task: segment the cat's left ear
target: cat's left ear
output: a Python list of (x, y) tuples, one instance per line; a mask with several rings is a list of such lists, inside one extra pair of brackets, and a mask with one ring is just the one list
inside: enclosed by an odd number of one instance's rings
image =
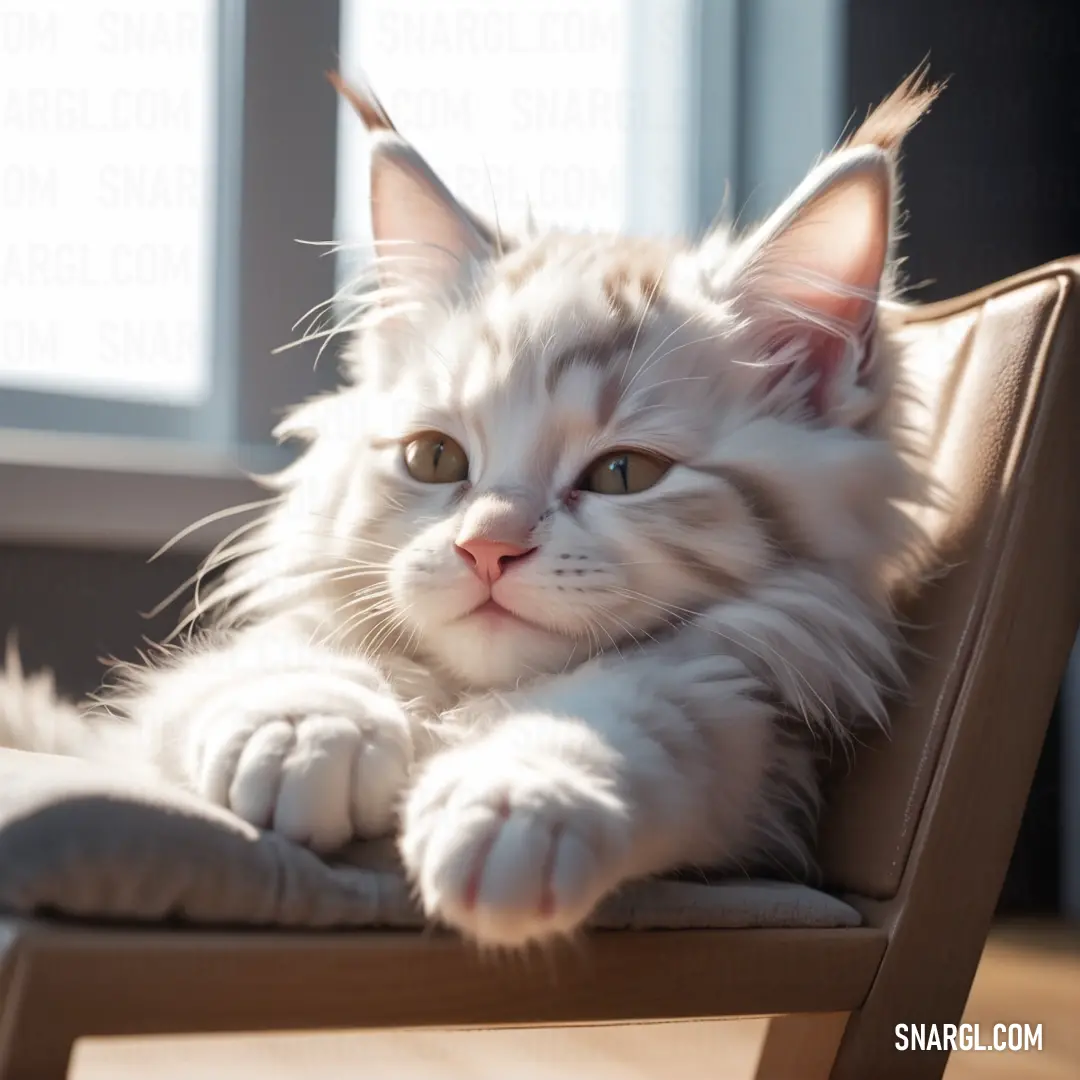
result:
[(371, 205), (373, 236), (388, 284), (405, 279), (437, 287), (450, 287), (467, 279), (476, 265), (490, 259), (499, 247), (498, 239), (488, 227), (459, 203), (415, 148), (397, 130), (371, 90), (351, 87), (336, 72), (327, 72), (327, 78), (352, 107), (373, 137), (371, 152)]

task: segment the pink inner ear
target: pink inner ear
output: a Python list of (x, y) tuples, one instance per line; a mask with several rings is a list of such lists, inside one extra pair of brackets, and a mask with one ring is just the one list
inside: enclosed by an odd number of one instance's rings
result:
[[(845, 339), (825, 330), (813, 328), (808, 330), (792, 331), (777, 339), (770, 352), (778, 352), (797, 340), (801, 357), (779, 367), (767, 384), (770, 389), (775, 386), (797, 366), (815, 380), (806, 395), (806, 401), (815, 416), (822, 418), (828, 411), (833, 383), (841, 369), (849, 343)], [(871, 357), (869, 345), (873, 323), (872, 319), (857, 336), (863, 352), (859, 359), (857, 382), (868, 369)]]
[(396, 276), (407, 276), (440, 287), (448, 286), (459, 279), (471, 261), (483, 259), (490, 254), (489, 246), (469, 214), (458, 202), (415, 149), (396, 134), (383, 132), (372, 149), (371, 196), (372, 226), (377, 252), (393, 265), (394, 256), (398, 257)]
[(834, 182), (797, 213), (787, 228), (775, 237), (765, 258), (778, 272), (774, 287), (784, 300), (835, 323), (860, 328), (875, 305), (887, 254), (889, 234), (890, 196), (887, 171), (880, 169), (849, 174)]
[[(799, 357), (794, 362), (813, 382), (806, 401), (815, 414), (822, 417), (836, 400), (833, 391), (848, 355), (850, 335), (856, 339), (859, 369), (846, 374), (858, 380), (865, 371), (889, 241), (890, 223), (890, 176), (884, 157), (843, 163), (794, 211), (789, 211), (763, 245), (758, 282), (764, 304), (777, 303), (788, 315), (773, 342), (773, 351), (797, 343)], [(792, 369), (785, 365), (778, 378)]]
[(810, 370), (817, 373), (817, 378), (809, 392), (807, 400), (816, 416), (823, 416), (827, 410), (829, 399), (829, 392), (843, 358), (846, 343), (841, 339), (823, 332), (816, 331), (811, 334)]

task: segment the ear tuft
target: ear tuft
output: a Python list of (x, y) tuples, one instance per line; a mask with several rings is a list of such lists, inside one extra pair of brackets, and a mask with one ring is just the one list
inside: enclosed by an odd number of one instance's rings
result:
[(346, 100), (363, 122), (369, 132), (386, 131), (396, 133), (398, 132), (378, 98), (366, 83), (358, 89), (345, 82), (337, 71), (327, 71), (325, 75), (328, 81), (341, 97)]
[(946, 86), (946, 79), (936, 83), (928, 83), (928, 64), (924, 62), (875, 108), (871, 110), (862, 124), (841, 146), (847, 148), (874, 146), (888, 152), (894, 152), (911, 130), (928, 111)]

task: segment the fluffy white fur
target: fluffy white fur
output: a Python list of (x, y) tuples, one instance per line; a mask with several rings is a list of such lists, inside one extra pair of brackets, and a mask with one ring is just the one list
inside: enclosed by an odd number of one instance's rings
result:
[[(211, 560), (228, 570), (194, 606), (187, 633), (106, 693), (107, 719), (54, 714), (60, 738), (0, 707), (0, 737), (22, 746), (134, 758), (247, 819), (323, 851), (397, 829), (402, 857), (427, 912), (485, 944), (517, 945), (573, 931), (602, 896), (628, 878), (689, 866), (810, 871), (820, 755), (862, 722), (885, 723), (884, 693), (900, 684), (897, 629), (886, 599), (888, 577), (913, 550), (914, 534), (901, 504), (919, 497), (918, 478), (900, 444), (899, 351), (889, 332), (890, 261), (896, 196), (892, 148), (933, 96), (909, 81), (848, 146), (826, 157), (775, 216), (743, 237), (721, 228), (696, 246), (551, 232), (506, 238), (460, 207), (368, 95), (352, 98), (373, 133), (373, 193), (380, 280), (353, 313), (342, 389), (295, 411), (280, 433), (308, 444), (298, 462), (272, 482), (276, 495), (266, 515)], [(633, 495), (581, 493), (574, 482), (598, 456), (623, 448), (644, 449), (673, 463), (657, 485)], [(453, 436), (470, 458), (467, 481), (425, 485), (405, 471), (402, 446), (428, 430)], [(487, 582), (455, 546), (477, 540), (533, 549)]]

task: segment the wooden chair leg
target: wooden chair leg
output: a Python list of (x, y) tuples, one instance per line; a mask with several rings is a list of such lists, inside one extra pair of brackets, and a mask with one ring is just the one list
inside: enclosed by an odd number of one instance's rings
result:
[(34, 1000), (27, 975), (28, 963), (25, 957), (16, 956), (16, 942), (12, 939), (7, 949), (0, 953), (0, 1080), (66, 1080), (75, 1040), (62, 1012), (58, 1016), (48, 1001)]
[[(911, 1015), (923, 1019), (914, 1006), (905, 1007), (903, 1003), (884, 1010), (877, 1001), (868, 1000), (868, 1004), (852, 1017), (837, 1052), (836, 1061), (828, 1080), (865, 1080), (868, 1076), (891, 1080), (941, 1080), (949, 1061), (949, 1052), (944, 1050), (929, 1050), (903, 1053), (895, 1049), (895, 1023), (898, 1016)], [(960, 1021), (960, 1011), (951, 1011), (943, 1014), (945, 1019), (937, 1020), (938, 1014), (932, 1014), (938, 1023), (955, 1023)]]
[(73, 1045), (62, 1037), (56, 1039), (38, 1038), (32, 1040), (17, 1038), (8, 1040), (0, 1048), (0, 1080), (67, 1080)]
[(828, 1080), (850, 1014), (845, 1012), (832, 1013), (787, 1015), (774, 1017), (770, 1021), (755, 1075), (756, 1080)]

